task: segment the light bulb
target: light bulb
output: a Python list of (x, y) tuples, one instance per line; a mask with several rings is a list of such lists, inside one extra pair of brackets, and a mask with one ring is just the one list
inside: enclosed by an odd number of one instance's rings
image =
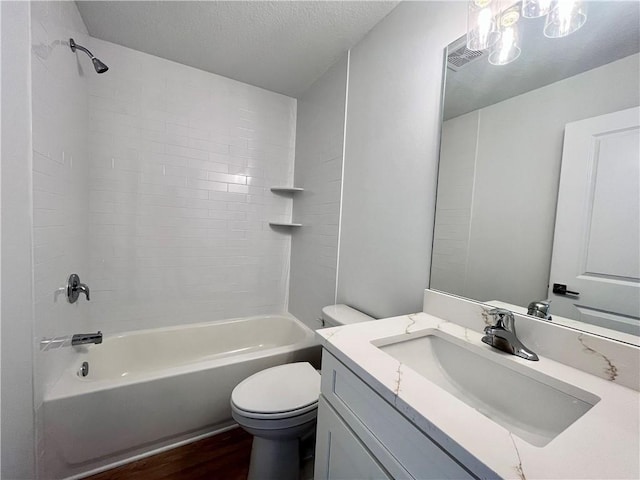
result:
[(519, 8), (510, 8), (503, 13), (500, 19), (500, 29), (501, 35), (499, 40), (492, 50), (488, 58), (489, 62), (494, 65), (505, 65), (512, 62), (518, 58), (521, 52), (519, 45), (519, 33), (518, 28)]
[(548, 14), (551, 6), (552, 0), (524, 0), (522, 6), (522, 16), (525, 18), (536, 18), (541, 17)]
[(587, 19), (587, 3), (580, 0), (553, 0), (550, 7), (550, 11), (546, 19), (544, 30), (544, 35), (549, 38), (560, 38), (573, 33), (583, 26)]
[(497, 23), (497, 17), (499, 13), (500, 0), (470, 0), (468, 6), (467, 48), (471, 50), (484, 50), (495, 44), (498, 40), (500, 35)]

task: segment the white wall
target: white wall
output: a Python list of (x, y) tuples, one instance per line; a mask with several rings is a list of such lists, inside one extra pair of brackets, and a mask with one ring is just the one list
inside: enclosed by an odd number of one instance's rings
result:
[(87, 78), (95, 74), (90, 59), (82, 52), (73, 53), (69, 46), (69, 38), (73, 37), (78, 44), (87, 45), (88, 33), (74, 2), (31, 2), (31, 70), (33, 157), (32, 173), (33, 209), (34, 342), (36, 349), (35, 353), (34, 406), (36, 413), (37, 450), (39, 455), (44, 455), (41, 435), (45, 422), (40, 410), (45, 392), (58, 378), (75, 353), (69, 348), (58, 348), (43, 352), (37, 348), (38, 340), (89, 331), (88, 305), (84, 297), (74, 304), (69, 304), (63, 291), (70, 273), (77, 273), (84, 282), (88, 279), (88, 232), (87, 228), (89, 192), (88, 188), (89, 156), (87, 140), (88, 128)]
[(90, 141), (91, 148), (89, 218), (90, 272), (86, 279), (92, 289), (90, 328), (109, 332), (122, 331), (286, 311), (291, 237), (289, 232), (273, 230), (267, 222), (291, 219), (291, 199), (274, 195), (268, 187), (293, 183), (296, 106), (295, 99), (92, 38), (92, 52), (109, 66), (109, 72), (89, 77)]
[(31, 479), (35, 477), (34, 426), (33, 416), (32, 335), (33, 320), (32, 299), (31, 229), (31, 195), (30, 180), (31, 176), (30, 91), (30, 19), (28, 2), (0, 2), (2, 26), (1, 30), (2, 90), (1, 107), (3, 116), (1, 154), (2, 169), (1, 202), (2, 206), (1, 273), (2, 362), (1, 383), (2, 408), (0, 423), (2, 440), (1, 449), (2, 479)]
[[(0, 372), (2, 371), (1, 367), (2, 359), (2, 333), (1, 335), (2, 329), (1, 327), (2, 323), (2, 312), (0, 307)], [(2, 141), (2, 111), (0, 107), (0, 151), (1, 153)], [(2, 8), (0, 8), (0, 40), (2, 37)], [(1, 221), (1, 207), (0, 209), (0, 251), (1, 249), (2, 238)], [(0, 79), (2, 74), (2, 61), (1, 48), (0, 51)], [(0, 413), (2, 408), (2, 396), (1, 392), (2, 388), (0, 381)], [(2, 166), (0, 161), (0, 208), (1, 206), (1, 168)], [(0, 454), (0, 477), (2, 470), (2, 455)], [(2, 97), (2, 82), (0, 81), (0, 100)], [(0, 452), (2, 451), (1, 441), (2, 433), (0, 427)], [(1, 271), (1, 254), (0, 256), (0, 273)], [(0, 276), (0, 293), (1, 291), (1, 274)], [(0, 297), (0, 306), (1, 304), (1, 295)]]
[[(447, 248), (456, 246), (445, 236), (450, 227), (443, 223), (439, 204), (435, 248), (440, 276), (434, 279), (432, 287), (484, 301), (496, 299), (525, 306), (532, 300), (546, 298), (562, 151), (564, 127), (567, 123), (636, 106), (640, 101), (640, 55), (636, 54), (581, 74), (445, 122), (445, 139), (449, 135), (459, 139), (467, 137), (473, 151), (467, 149), (465, 157), (475, 156), (475, 165), (457, 158), (454, 163), (466, 165), (457, 172), (466, 178), (475, 177), (474, 197), (466, 199), (468, 208), (472, 203), (472, 212), (466, 223), (460, 221), (455, 228), (469, 230), (468, 255), (464, 285), (450, 290), (455, 278), (442, 274), (452, 262)], [(463, 196), (458, 187), (440, 175), (439, 197)], [(461, 151), (443, 151), (445, 173), (449, 167), (449, 153), (461, 156)], [(512, 272), (517, 271), (526, 272), (514, 283), (512, 275), (501, 275), (503, 271)], [(454, 276), (457, 269), (448, 270)]]
[(448, 43), (460, 36), (466, 29), (466, 4), (462, 2), (407, 2), (401, 4), (369, 32), (367, 36), (351, 51), (347, 116), (342, 227), (338, 271), (338, 301), (350, 304), (379, 318), (421, 310), (424, 287), (428, 287), (434, 213), (444, 50)]
[(304, 192), (295, 194), (293, 205), (293, 217), (296, 222), (303, 223), (303, 227), (292, 231), (291, 274), (289, 311), (312, 328), (319, 328), (322, 307), (335, 303), (339, 219), (342, 176), (348, 55), (346, 55), (337, 62), (298, 99), (296, 135), (295, 186), (305, 188)]
[[(2, 361), (2, 327), (1, 329), (2, 321), (2, 311), (0, 306), (0, 371), (2, 371), (1, 367)], [(2, 110), (0, 107), (0, 153), (2, 146)], [(2, 8), (0, 8), (0, 39), (2, 39)], [(0, 208), (0, 252), (1, 250), (2, 237), (1, 220), (2, 216)], [(0, 381), (0, 413), (2, 409), (2, 393), (1, 395), (2, 386)], [(0, 51), (0, 79), (2, 75), (2, 60), (1, 48)], [(0, 206), (1, 208), (1, 172), (2, 166), (0, 161)], [(2, 470), (2, 455), (0, 454), (0, 477)], [(1, 428), (0, 429), (0, 452), (2, 451), (1, 439), (2, 435)], [(2, 83), (0, 80), (0, 99), (2, 98)], [(0, 273), (1, 271), (1, 254), (0, 256)], [(0, 276), (0, 293), (1, 291), (1, 274)], [(2, 301), (1, 296), (0, 297), (0, 305)]]

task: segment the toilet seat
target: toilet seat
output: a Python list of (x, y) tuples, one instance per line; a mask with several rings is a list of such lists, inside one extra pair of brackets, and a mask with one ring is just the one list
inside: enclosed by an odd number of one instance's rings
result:
[(244, 412), (232, 404), (232, 416), (237, 423), (247, 430), (254, 434), (250, 429), (264, 431), (283, 431), (287, 429), (294, 428), (307, 424), (314, 423), (317, 416), (317, 404), (307, 411), (303, 413), (294, 415), (290, 412), (288, 416), (281, 414), (276, 417), (272, 416), (262, 416), (258, 418), (252, 417), (250, 413)]
[(235, 411), (243, 417), (255, 419), (279, 419), (299, 416), (317, 409), (317, 404), (320, 391), (320, 374), (307, 362), (299, 362), (272, 367), (252, 375), (237, 385), (231, 394), (231, 404)]
[(317, 409), (318, 403), (317, 401), (302, 408), (281, 412), (267, 413), (263, 413), (248, 411), (241, 408), (232, 402), (232, 409), (245, 418), (249, 418), (258, 420), (262, 419), (267, 420), (274, 419), (272, 420), (282, 419), (299, 416)]

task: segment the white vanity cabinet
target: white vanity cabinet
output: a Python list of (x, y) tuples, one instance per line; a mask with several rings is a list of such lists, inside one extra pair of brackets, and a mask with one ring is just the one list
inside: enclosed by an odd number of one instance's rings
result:
[[(315, 474), (315, 479), (336, 479), (383, 480), (392, 478), (379, 463), (372, 454), (340, 417), (328, 404), (324, 397), (320, 397), (318, 408), (318, 427), (316, 440), (317, 444)], [(317, 459), (323, 459), (318, 464)]]
[(465, 479), (474, 477), (405, 417), (325, 349), (323, 353), (321, 394), (319, 402), (316, 447), (315, 480), (384, 479), (390, 478), (427, 480), (432, 479)]

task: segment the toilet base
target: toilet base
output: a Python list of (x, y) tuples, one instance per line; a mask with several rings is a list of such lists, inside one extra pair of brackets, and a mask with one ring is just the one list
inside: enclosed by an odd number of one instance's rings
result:
[(290, 440), (262, 438), (255, 436), (253, 440), (250, 463), (250, 467), (247, 480), (298, 480), (299, 476), (299, 439), (295, 438)]
[(262, 429), (250, 424), (255, 423), (248, 418), (240, 416), (237, 411), (233, 411), (233, 416), (243, 429), (254, 436), (251, 453), (248, 480), (298, 480), (300, 468), (300, 458), (301, 440), (307, 440), (315, 431), (315, 422), (317, 411), (313, 410), (300, 416), (271, 422), (263, 420), (259, 421), (272, 427), (279, 426), (284, 422), (297, 425), (281, 428)]

